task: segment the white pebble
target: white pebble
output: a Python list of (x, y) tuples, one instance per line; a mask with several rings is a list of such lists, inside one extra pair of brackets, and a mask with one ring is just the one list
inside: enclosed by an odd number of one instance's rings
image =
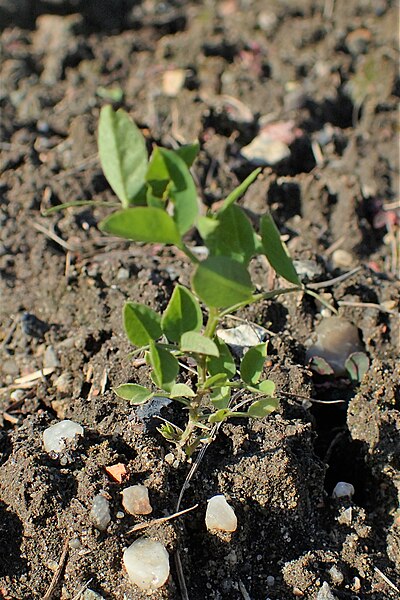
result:
[(94, 525), (98, 530), (102, 531), (106, 530), (107, 527), (111, 520), (110, 510), (109, 506), (109, 502), (102, 494), (98, 494), (93, 498), (92, 507), (90, 513), (90, 517)]
[(332, 497), (335, 498), (349, 497), (350, 498), (354, 495), (355, 491), (355, 490), (352, 484), (344, 482), (338, 482), (335, 487), (332, 494)]
[(138, 484), (125, 488), (122, 492), (122, 502), (123, 506), (128, 513), (134, 515), (144, 515), (152, 513), (152, 507), (149, 501), (149, 493), (146, 487)]
[(126, 549), (123, 555), (123, 561), (129, 577), (132, 583), (136, 584), (140, 589), (147, 590), (153, 590), (162, 587), (169, 577), (169, 555), (164, 545), (159, 542), (146, 538), (139, 538)]
[(223, 495), (217, 495), (208, 500), (205, 520), (207, 529), (210, 530), (218, 530), (228, 532), (234, 532), (237, 528), (237, 518), (233, 509), (227, 502)]
[(47, 428), (43, 433), (43, 441), (46, 452), (61, 453), (65, 448), (65, 440), (73, 440), (78, 435), (82, 436), (84, 432), (83, 428), (81, 425), (70, 420), (63, 420)]

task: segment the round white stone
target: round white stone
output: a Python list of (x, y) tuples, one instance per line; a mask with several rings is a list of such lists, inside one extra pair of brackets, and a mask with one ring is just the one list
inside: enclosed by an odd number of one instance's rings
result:
[(84, 431), (83, 427), (81, 425), (70, 420), (63, 420), (47, 428), (43, 433), (43, 441), (46, 452), (61, 453), (65, 448), (65, 441), (74, 439), (76, 435), (83, 435)]
[(164, 545), (159, 542), (146, 538), (139, 538), (126, 549), (123, 556), (123, 561), (129, 577), (132, 583), (136, 584), (140, 589), (147, 590), (153, 590), (162, 587), (169, 577), (169, 555)]
[(101, 531), (106, 531), (107, 527), (111, 520), (110, 509), (110, 505), (108, 500), (102, 494), (98, 494), (93, 498), (92, 507), (90, 513), (90, 517), (94, 525), (97, 529)]
[(335, 498), (349, 497), (350, 498), (354, 495), (355, 491), (354, 487), (352, 484), (345, 482), (338, 482), (335, 487), (332, 494), (332, 497)]
[(208, 500), (205, 520), (207, 529), (210, 530), (218, 530), (228, 532), (234, 532), (237, 528), (237, 518), (233, 509), (227, 502), (223, 495), (217, 495)]

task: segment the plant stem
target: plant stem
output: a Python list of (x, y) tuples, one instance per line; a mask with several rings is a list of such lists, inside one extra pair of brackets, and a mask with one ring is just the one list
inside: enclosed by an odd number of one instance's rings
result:
[(286, 288), (281, 288), (270, 292), (260, 293), (253, 296), (249, 299), (236, 304), (223, 310), (219, 315), (219, 318), (222, 318), (246, 306), (254, 303), (264, 299), (265, 300), (271, 299), (284, 294), (292, 292), (298, 292), (305, 291), (303, 287), (297, 286), (296, 287)]

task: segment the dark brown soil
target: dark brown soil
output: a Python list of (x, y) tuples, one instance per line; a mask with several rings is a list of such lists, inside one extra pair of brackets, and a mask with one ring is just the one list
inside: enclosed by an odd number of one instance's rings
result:
[[(254, 168), (239, 153), (257, 134), (261, 116), (271, 121), (293, 121), (302, 134), (292, 143), (290, 158), (266, 170), (241, 201), (255, 221), (269, 206), (294, 257), (322, 282), (359, 266), (357, 273), (324, 291), (341, 315), (358, 326), (371, 365), (360, 386), (346, 380), (318, 381), (305, 364), (305, 347), (322, 314), (311, 298), (284, 297), (241, 312), (240, 317), (263, 325), (271, 331), (266, 373), (282, 392), (279, 411), (260, 422), (227, 423), (209, 449), (182, 501), (182, 508), (199, 505), (192, 513), (143, 532), (165, 543), (171, 556), (171, 578), (153, 597), (190, 600), (396, 599), (400, 589), (400, 415), (398, 238), (399, 215), (394, 204), (399, 194), (397, 41), (398, 13), (394, 0), (299, 0), (195, 2), (173, 1), (0, 1), (2, 148), (0, 275), (1, 279), (0, 334), (0, 597), (9, 600), (44, 598), (67, 540), (70, 549), (53, 599), (85, 598), (85, 585), (108, 600), (134, 600), (147, 597), (130, 584), (121, 564), (123, 549), (136, 538), (126, 533), (139, 519), (119, 515), (123, 485), (112, 481), (103, 468), (122, 462), (127, 467), (130, 483), (147, 483), (155, 517), (172, 514), (190, 465), (164, 457), (173, 450), (156, 432), (157, 419), (144, 422), (111, 389), (124, 381), (148, 381), (146, 367), (134, 367), (127, 355), (131, 349), (122, 330), (121, 309), (126, 298), (144, 301), (158, 309), (165, 307), (176, 282), (187, 283), (188, 265), (174, 250), (143, 247), (104, 237), (96, 227), (107, 208), (65, 210), (43, 218), (43, 210), (61, 203), (81, 199), (114, 200), (96, 156), (96, 129), (100, 110), (112, 90), (149, 138), (169, 147), (200, 138), (201, 152), (194, 171), (205, 204), (217, 203)], [(42, 431), (63, 417), (81, 422), (86, 432), (78, 447), (57, 461), (43, 452)], [(229, 538), (208, 533), (203, 522), (206, 500), (217, 493), (225, 494), (237, 512), (239, 527)], [(92, 499), (102, 489), (110, 496), (112, 520), (106, 532), (97, 532), (89, 518)], [(168, 69), (186, 69), (185, 85), (175, 98), (164, 94), (163, 73)], [(353, 483), (354, 499), (332, 500), (332, 489), (338, 481)], [(273, 277), (262, 264), (253, 265), (260, 289), (268, 289)], [(14, 380), (50, 365), (53, 372), (23, 386)], [(185, 597), (172, 556), (179, 552), (188, 593)], [(162, 408), (162, 415), (173, 420), (180, 416), (172, 406)], [(232, 97), (244, 104), (232, 110)]]

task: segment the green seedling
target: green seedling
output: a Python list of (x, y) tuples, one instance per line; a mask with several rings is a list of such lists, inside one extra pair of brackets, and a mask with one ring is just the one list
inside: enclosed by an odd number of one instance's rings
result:
[[(141, 303), (127, 302), (123, 310), (123, 324), (128, 339), (136, 349), (133, 354), (143, 353), (151, 371), (152, 389), (133, 383), (126, 383), (116, 388), (114, 393), (136, 405), (141, 405), (161, 395), (179, 402), (188, 416), (183, 428), (166, 421), (159, 429), (164, 438), (183, 448), (189, 457), (202, 442), (209, 441), (214, 425), (235, 417), (263, 418), (278, 407), (274, 382), (263, 378), (263, 368), (267, 353), (267, 343), (261, 343), (248, 349), (238, 367), (228, 347), (216, 334), (219, 323), (226, 317), (246, 305), (288, 293), (306, 291), (298, 276), (273, 220), (269, 214), (262, 216), (258, 234), (237, 202), (260, 173), (257, 168), (242, 184), (227, 197), (217, 212), (201, 216), (198, 197), (190, 168), (199, 150), (198, 143), (171, 150), (155, 146), (149, 159), (143, 134), (123, 110), (114, 111), (110, 105), (101, 110), (98, 139), (101, 164), (107, 180), (121, 202), (122, 208), (112, 213), (100, 223), (100, 229), (106, 233), (137, 242), (172, 245), (186, 254), (193, 268), (190, 289), (177, 284), (162, 315)], [(291, 285), (282, 289), (257, 293), (248, 269), (251, 258), (264, 254), (275, 271)], [(208, 251), (208, 258), (200, 261), (184, 237), (196, 228)]]

